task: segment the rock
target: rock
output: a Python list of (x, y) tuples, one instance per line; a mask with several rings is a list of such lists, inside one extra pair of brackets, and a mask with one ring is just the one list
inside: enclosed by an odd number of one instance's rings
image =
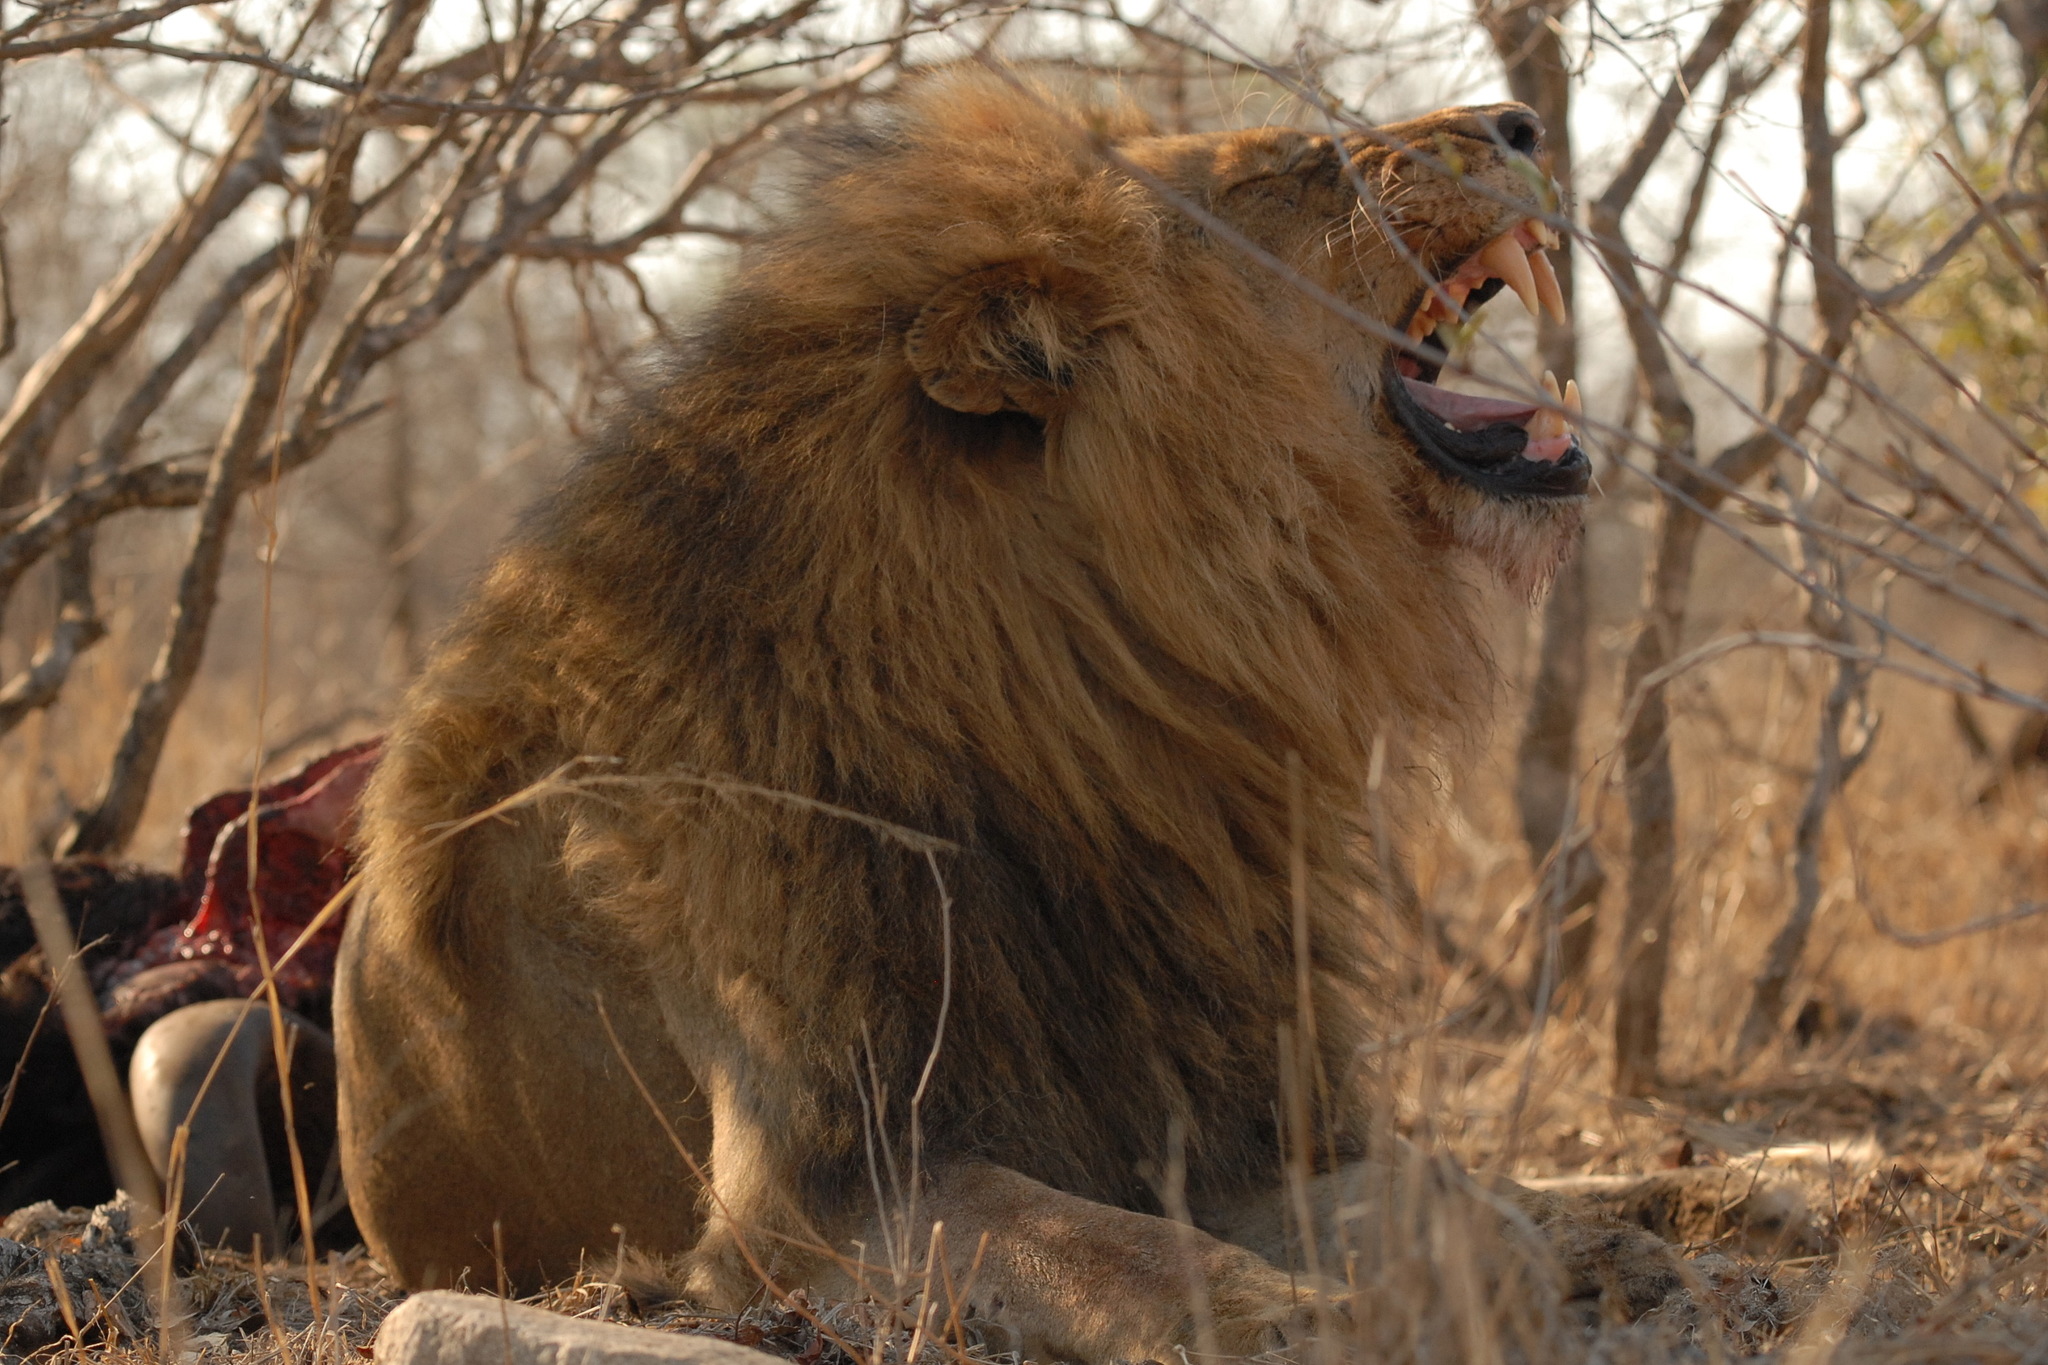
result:
[(432, 1291), (411, 1296), (385, 1319), (373, 1344), (377, 1365), (763, 1365), (776, 1357), (715, 1338), (577, 1319), (485, 1296)]
[(37, 1248), (0, 1236), (0, 1283), (10, 1280), (24, 1273), (28, 1273), (40, 1266), (41, 1258)]

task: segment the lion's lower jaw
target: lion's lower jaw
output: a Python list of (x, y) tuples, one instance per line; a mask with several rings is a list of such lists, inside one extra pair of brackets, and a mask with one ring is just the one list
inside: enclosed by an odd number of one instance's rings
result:
[(1436, 479), (1426, 496), (1431, 515), (1447, 532), (1452, 542), (1478, 556), (1508, 590), (1532, 603), (1541, 600), (1576, 547), (1582, 527), (1585, 498), (1501, 498)]

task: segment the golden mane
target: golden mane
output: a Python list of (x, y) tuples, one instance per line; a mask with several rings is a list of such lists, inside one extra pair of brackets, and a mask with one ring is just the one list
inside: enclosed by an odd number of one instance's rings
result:
[[(781, 670), (771, 689), (821, 719), (822, 746), (890, 791), (946, 791), (963, 760), (1000, 775), (1018, 796), (1115, 867), (1144, 845), (1172, 851), (1219, 891), (1241, 881), (1246, 853), (1272, 873), (1286, 848), (1285, 753), (1304, 755), (1323, 804), (1354, 808), (1375, 735), (1400, 742), (1476, 714), (1491, 679), (1448, 548), (1399, 506), (1406, 482), (1385, 434), (1366, 427), (1307, 342), (1288, 335), (1258, 295), (1290, 288), (1246, 261), (1171, 249), (1200, 228), (1104, 163), (1085, 128), (1038, 90), (967, 73), (922, 80), (881, 122), (823, 145), (791, 219), (757, 248), (726, 303), (546, 518), (550, 531), (614, 562), (679, 535), (707, 580), (740, 573), (736, 597), (695, 596), (691, 614), (732, 610), (731, 630), (774, 630)], [(961, 414), (929, 398), (905, 344), (950, 284), (1022, 260), (1078, 280), (1095, 330), (1077, 341), (1044, 324), (1046, 366), (1070, 377), (1060, 410), (1043, 416)], [(664, 524), (654, 508), (626, 521), (650, 477), (718, 498), (718, 524), (748, 526), (747, 563), (708, 562), (698, 523)], [(764, 733), (760, 752), (731, 755), (747, 779), (809, 793), (818, 776)], [(509, 593), (523, 593), (524, 557), (501, 569)], [(763, 584), (774, 585), (773, 620), (757, 617)]]

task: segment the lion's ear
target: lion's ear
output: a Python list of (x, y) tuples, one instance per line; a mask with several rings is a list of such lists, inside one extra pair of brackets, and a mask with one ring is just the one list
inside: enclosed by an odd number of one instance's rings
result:
[(1059, 409), (1104, 317), (1103, 289), (1087, 274), (1046, 259), (1025, 259), (985, 268), (949, 282), (926, 304), (906, 336), (906, 353), (927, 394), (938, 403), (962, 412), (986, 414), (1012, 408), (1043, 418)]

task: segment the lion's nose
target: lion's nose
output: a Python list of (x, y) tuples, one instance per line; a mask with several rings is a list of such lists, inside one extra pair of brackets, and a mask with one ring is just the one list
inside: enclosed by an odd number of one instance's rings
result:
[(1532, 110), (1521, 106), (1511, 106), (1496, 117), (1495, 124), (1498, 134), (1514, 150), (1525, 155), (1534, 155), (1541, 141), (1543, 130), (1542, 122)]
[(1456, 134), (1488, 142), (1496, 142), (1525, 155), (1534, 156), (1540, 146), (1544, 129), (1541, 121), (1534, 111), (1523, 105), (1510, 103), (1470, 109), (1451, 128)]

